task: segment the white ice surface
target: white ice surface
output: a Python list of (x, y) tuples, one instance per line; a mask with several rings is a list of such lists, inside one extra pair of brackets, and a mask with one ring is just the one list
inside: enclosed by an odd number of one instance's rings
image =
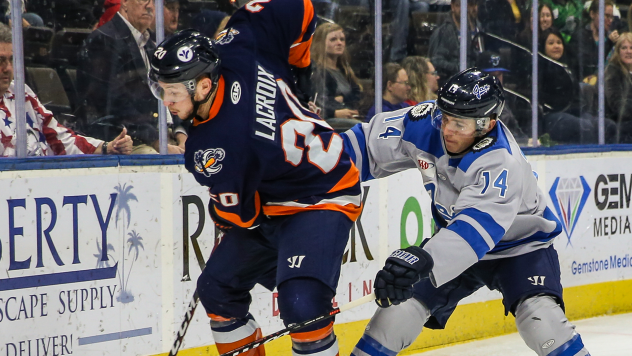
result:
[[(632, 356), (632, 313), (591, 318), (574, 321), (577, 330), (581, 335), (583, 341), (592, 356)], [(525, 345), (518, 333), (508, 334), (508, 335), (470, 342), (416, 354), (413, 356), (532, 356), (537, 355)]]

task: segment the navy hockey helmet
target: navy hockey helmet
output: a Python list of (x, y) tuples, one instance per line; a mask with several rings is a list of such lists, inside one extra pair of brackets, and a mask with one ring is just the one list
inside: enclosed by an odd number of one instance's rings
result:
[[(158, 99), (177, 102), (193, 95), (196, 85), (196, 79), (206, 73), (215, 84), (218, 80), (221, 61), (217, 50), (211, 39), (192, 29), (180, 31), (160, 44), (150, 59), (149, 82), (151, 90)], [(173, 84), (168, 92), (158, 82)]]
[(480, 133), (489, 127), (490, 120), (499, 117), (503, 109), (505, 102), (502, 85), (498, 79), (493, 76), (481, 71), (478, 68), (474, 67), (465, 70), (451, 77), (438, 91), (435, 108), (432, 113), (432, 123), (435, 128), (441, 129), (441, 122), (443, 113), (459, 118), (472, 119), (476, 121), (476, 131)]

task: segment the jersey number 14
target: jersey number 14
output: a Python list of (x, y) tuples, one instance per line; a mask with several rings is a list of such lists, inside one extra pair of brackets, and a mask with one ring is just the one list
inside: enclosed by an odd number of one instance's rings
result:
[[(507, 187), (507, 182), (508, 170), (504, 169), (496, 178), (493, 183), (493, 188), (498, 189), (499, 191), (499, 196), (503, 198), (505, 197), (508, 186)], [(482, 195), (487, 192), (490, 185), (491, 178), (489, 170), (482, 173), (484, 180), (484, 187), (480, 194)]]

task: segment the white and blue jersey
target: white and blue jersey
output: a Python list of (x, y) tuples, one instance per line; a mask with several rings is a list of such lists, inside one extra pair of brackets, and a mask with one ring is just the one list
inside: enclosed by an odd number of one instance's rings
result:
[(488, 260), (522, 255), (552, 245), (554, 237), (561, 233), (561, 224), (547, 206), (545, 195), (537, 186), (537, 181), (530, 166), (510, 132), (500, 120), (492, 130), (466, 153), (459, 155), (450, 155), (446, 149), (441, 131), (434, 128), (431, 122), (431, 113), (435, 102), (424, 102), (413, 107), (376, 115), (370, 122), (357, 125), (343, 134), (345, 148), (360, 171), (362, 181), (384, 177), (411, 168), (419, 169), (423, 178), (425, 188), (432, 199), (432, 209), (435, 222), (440, 229), (423, 247), (431, 254), (435, 263), (431, 276), (434, 285), (438, 287), (453, 279), (479, 260)]

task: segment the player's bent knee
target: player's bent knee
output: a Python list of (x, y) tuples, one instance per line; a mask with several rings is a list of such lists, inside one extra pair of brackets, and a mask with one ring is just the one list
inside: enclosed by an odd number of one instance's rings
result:
[[(278, 301), (280, 316), (286, 326), (294, 323), (298, 323), (315, 318), (332, 310), (332, 300), (334, 296), (334, 292), (326, 285), (320, 281), (312, 278), (293, 278), (282, 283), (277, 287), (278, 291)], [(314, 324), (300, 330), (303, 332), (318, 330), (329, 324), (331, 320), (325, 320)]]
[(525, 300), (520, 303), (516, 309), (516, 324), (519, 332), (526, 344), (540, 356), (550, 355), (561, 356), (585, 356), (589, 354), (582, 342), (581, 337), (575, 330), (575, 326), (570, 323), (566, 317), (562, 309), (553, 297), (544, 295), (540, 295)]
[(410, 346), (421, 332), (424, 324), (428, 320), (430, 313), (426, 307), (416, 299), (412, 298), (398, 305), (385, 308), (379, 308), (374, 315), (369, 323), (363, 336), (354, 349), (352, 355), (359, 356), (391, 356)]
[(197, 282), (197, 292), (200, 297), (200, 301), (208, 314), (215, 314), (224, 317), (234, 317), (241, 318), (248, 314), (249, 307), (251, 300), (250, 294), (248, 290), (238, 291), (222, 284), (222, 283), (208, 274), (202, 273)]

